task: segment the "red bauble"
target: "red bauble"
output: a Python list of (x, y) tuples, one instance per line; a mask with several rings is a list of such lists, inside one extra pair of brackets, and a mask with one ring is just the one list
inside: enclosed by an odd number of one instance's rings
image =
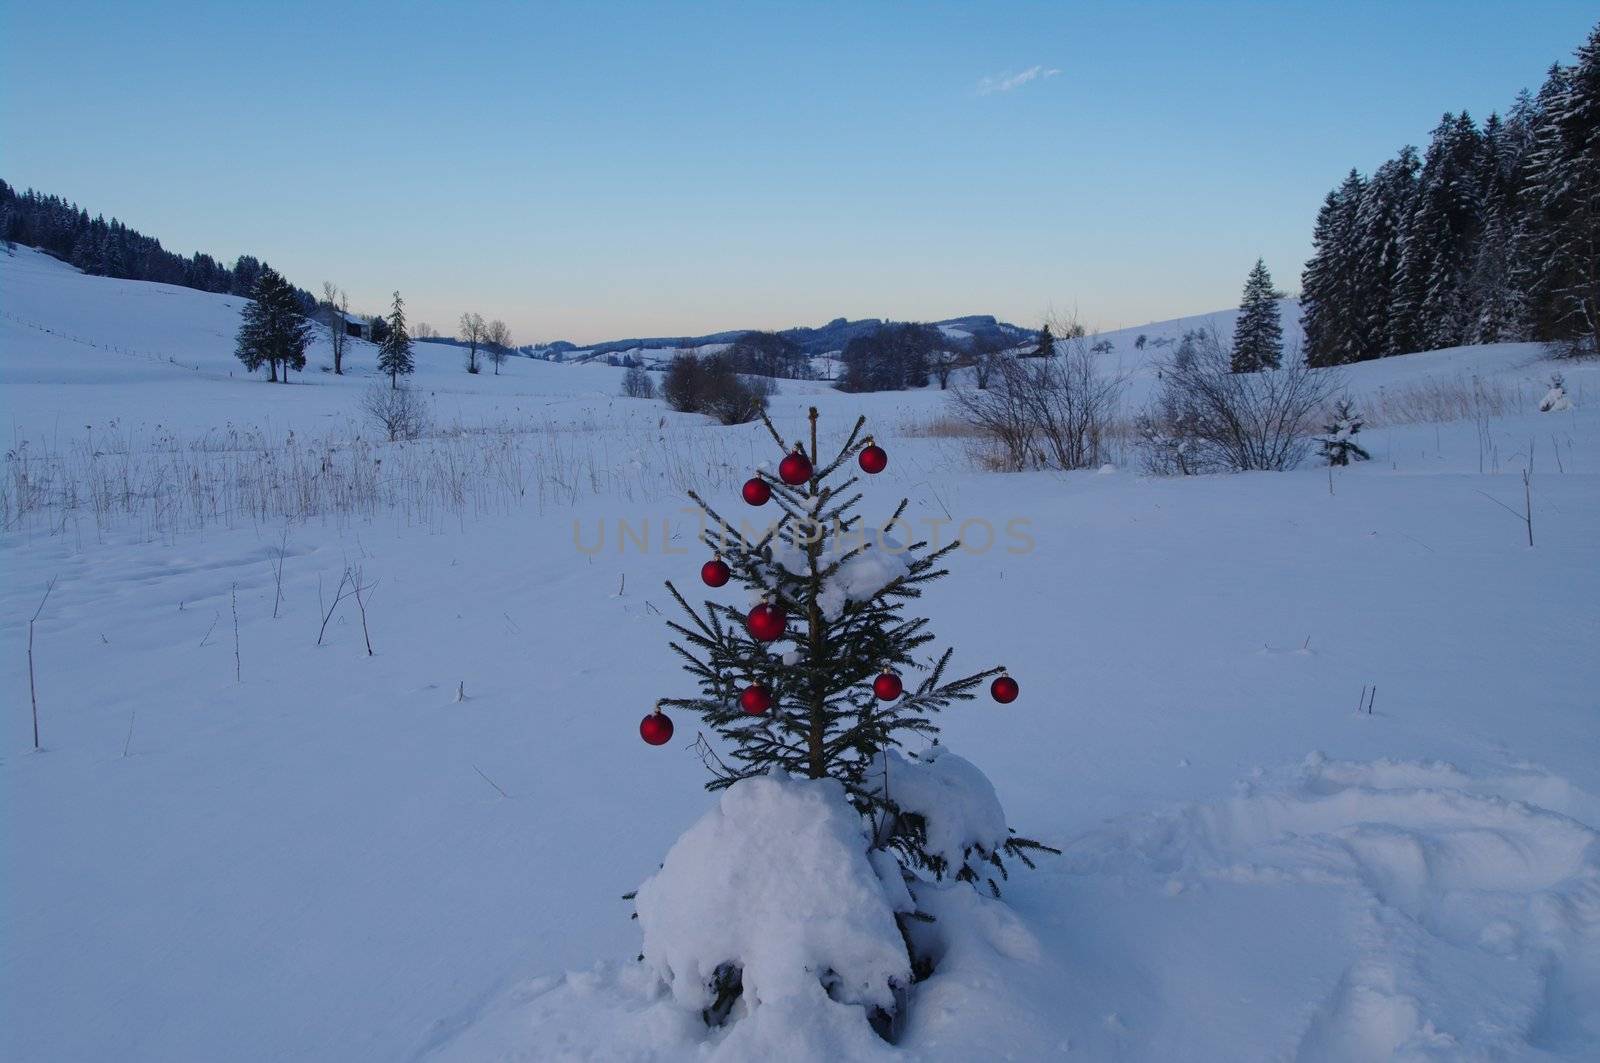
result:
[(784, 458), (779, 465), (779, 475), (783, 482), (792, 486), (797, 486), (805, 483), (812, 477), (813, 467), (811, 462), (800, 449), (796, 449)]
[(759, 477), (752, 477), (744, 483), (742, 490), (742, 496), (747, 503), (752, 506), (762, 506), (771, 498), (771, 490), (769, 485)]
[(892, 671), (886, 671), (876, 677), (873, 683), (873, 690), (875, 695), (879, 700), (888, 701), (898, 698), (903, 692), (903, 684), (901, 678)]
[(642, 718), (639, 729), (641, 737), (646, 743), (656, 746), (663, 745), (672, 738), (674, 727), (672, 719), (658, 709)]
[(870, 474), (876, 474), (881, 472), (887, 467), (888, 461), (887, 453), (880, 447), (870, 442), (860, 453), (858, 457), (858, 462), (861, 469)]
[(786, 627), (787, 615), (782, 607), (763, 602), (752, 608), (747, 617), (747, 629), (752, 637), (760, 641), (769, 642), (777, 639), (783, 635)]
[(1014, 701), (1019, 695), (1019, 686), (1016, 680), (1007, 675), (1001, 675), (995, 679), (991, 685), (991, 695), (996, 702), (1003, 704), (1008, 704)]
[(703, 582), (707, 585), (714, 588), (721, 587), (728, 583), (731, 573), (728, 565), (718, 556), (702, 565), (701, 574)]
[(773, 704), (773, 697), (769, 689), (764, 685), (757, 683), (748, 687), (740, 694), (739, 703), (742, 710), (748, 715), (761, 715), (770, 709)]

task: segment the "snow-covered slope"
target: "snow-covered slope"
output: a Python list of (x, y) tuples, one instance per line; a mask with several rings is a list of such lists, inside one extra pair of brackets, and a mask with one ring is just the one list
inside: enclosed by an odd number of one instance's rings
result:
[[(153, 507), (183, 505), (180, 484), (154, 493), (140, 520), (95, 519), (93, 503), (20, 521), (2, 535), (0, 786), (5, 888), (0, 1057), (33, 1060), (710, 1058), (720, 1046), (635, 962), (640, 936), (621, 897), (653, 873), (676, 838), (714, 805), (688, 743), (644, 747), (636, 725), (655, 698), (688, 689), (665, 640), (663, 578), (690, 579), (703, 558), (680, 489), (691, 481), (721, 500), (771, 446), (754, 427), (723, 429), (616, 396), (621, 370), (511, 359), (500, 378), (461, 373), (458, 351), (420, 347), (418, 381), (455, 433), (366, 452), (389, 480), (423, 467), (446, 478), (407, 490), (481, 492), (459, 506), (322, 510), (290, 525), (223, 511), (199, 523), (161, 522)], [(892, 459), (867, 499), (884, 516), (904, 494), (917, 527), (969, 541), (920, 604), (960, 667), (1004, 660), (1023, 687), (1015, 704), (970, 703), (946, 714), (945, 741), (990, 774), (1014, 826), (1065, 851), (1009, 882), (1004, 905), (952, 893), (940, 915), (963, 936), (916, 992), (899, 1058), (1161, 1059), (1594, 1058), (1600, 1053), (1600, 532), (1600, 387), (1594, 367), (1564, 367), (1574, 410), (1534, 413), (1551, 367), (1529, 346), (1434, 352), (1352, 368), (1351, 388), (1372, 397), (1418, 380), (1472, 377), (1533, 397), (1500, 417), (1372, 428), (1373, 462), (1349, 469), (1152, 481), (1129, 472), (999, 475), (973, 471), (957, 441), (902, 432), (942, 414), (938, 391), (853, 397), (787, 382), (773, 413), (786, 429), (819, 405), (825, 439), (865, 412)], [(290, 387), (244, 378), (231, 354), (238, 299), (91, 277), (21, 249), (0, 259), (0, 421), (10, 433), (7, 492), (69, 469), (82, 439), (105, 466), (163, 453), (244, 456), (256, 431), (276, 468), (299, 467), (283, 437), (370, 435), (357, 410), (372, 352), (359, 346), (346, 379), (312, 369)], [(318, 634), (345, 570), (357, 566), (369, 587), (366, 627), (349, 599)], [(54, 579), (33, 634), (42, 752), (31, 751), (27, 623)], [(1536, 546), (1517, 517), (1529, 463)], [(1004, 536), (1011, 519), (1027, 521), (1028, 544)], [(617, 532), (649, 527), (647, 549)]]

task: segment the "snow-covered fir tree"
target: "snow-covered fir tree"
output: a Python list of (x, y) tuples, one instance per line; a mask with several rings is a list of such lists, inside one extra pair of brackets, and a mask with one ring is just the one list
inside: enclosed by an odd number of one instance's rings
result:
[(1363, 418), (1355, 411), (1352, 401), (1342, 397), (1335, 405), (1332, 415), (1332, 421), (1324, 426), (1324, 435), (1317, 440), (1321, 455), (1329, 466), (1347, 466), (1353, 461), (1370, 460), (1370, 454), (1355, 440), (1363, 426)]
[(1481, 192), (1482, 218), (1468, 284), (1468, 299), (1475, 312), (1466, 340), (1473, 343), (1504, 342), (1523, 338), (1522, 301), (1515, 282), (1513, 266), (1513, 236), (1516, 225), (1516, 146), (1498, 115), (1491, 113), (1483, 128), (1477, 181)]
[[(672, 646), (699, 690), (691, 696), (662, 698), (639, 725), (651, 745), (670, 741), (674, 729), (669, 713), (694, 713), (709, 731), (693, 744), (711, 775), (707, 788), (724, 794), (721, 808), (678, 842), (661, 870), (636, 893), (646, 958), (713, 1025), (725, 1019), (749, 978), (822, 981), (834, 997), (830, 976), (887, 929), (893, 946), (862, 978), (870, 985), (835, 998), (867, 1004), (886, 1037), (915, 978), (927, 975), (935, 954), (916, 944), (930, 921), (917, 897), (945, 880), (981, 887), (998, 898), (1010, 858), (1032, 867), (1032, 855), (1053, 849), (1007, 830), (992, 786), (974, 766), (936, 745), (920, 753), (906, 748), (937, 739), (936, 714), (987, 689), (998, 703), (1016, 698), (1019, 686), (999, 665), (951, 679), (952, 648), (930, 655), (928, 620), (904, 613), (929, 583), (948, 574), (941, 564), (961, 543), (897, 542), (893, 529), (906, 527), (904, 499), (877, 529), (858, 514), (860, 472), (882, 472), (888, 455), (864, 435), (864, 416), (824, 459), (815, 407), (809, 411), (809, 440), (788, 444), (764, 413), (760, 417), (783, 456), (775, 475), (760, 469), (743, 487), (744, 503), (776, 512), (764, 529), (749, 529), (747, 520), (730, 520), (696, 493), (705, 520), (702, 537), (717, 553), (701, 567), (700, 580), (714, 589), (734, 584), (748, 593), (746, 602), (708, 599), (696, 606), (669, 580), (666, 588), (685, 614), (671, 621)], [(753, 969), (742, 944), (715, 930), (715, 912), (705, 912), (706, 885), (694, 870), (708, 861), (742, 860), (736, 880), (761, 881), (768, 873), (814, 880), (825, 896), (800, 934), (821, 954)], [(791, 827), (779, 825), (784, 816), (832, 822), (826, 854), (791, 857), (783, 852)], [(878, 911), (854, 942), (831, 939), (822, 926), (848, 912), (835, 909)], [(786, 832), (776, 841), (748, 845), (749, 830)], [(753, 822), (727, 824), (730, 809)]]
[(1394, 353), (1391, 305), (1399, 271), (1402, 233), (1413, 204), (1420, 163), (1414, 148), (1407, 145), (1396, 158), (1382, 163), (1365, 186), (1356, 212), (1351, 306), (1354, 360), (1380, 357)]
[(241, 312), (241, 323), (236, 336), (236, 356), (252, 372), (264, 365), (269, 366), (269, 381), (287, 383), (290, 369), (303, 370), (306, 363), (305, 351), (311, 339), (312, 325), (303, 315), (294, 289), (273, 269), (266, 267), (260, 269), (251, 299)]
[(1544, 117), (1536, 131), (1532, 163), (1533, 193), (1540, 234), (1537, 244), (1543, 265), (1535, 287), (1542, 311), (1541, 337), (1576, 353), (1600, 353), (1600, 28), (1598, 24), (1577, 52), (1574, 66), (1555, 69), (1540, 96)]
[(1481, 217), (1481, 201), (1478, 186), (1479, 133), (1469, 114), (1445, 114), (1434, 131), (1423, 162), (1415, 208), (1407, 227), (1403, 249), (1399, 298), (1416, 319), (1415, 349), (1434, 349), (1459, 345), (1466, 339), (1475, 318), (1468, 284)]
[(1338, 188), (1328, 194), (1320, 210), (1313, 233), (1313, 254), (1302, 275), (1301, 308), (1307, 363), (1314, 366), (1336, 365), (1353, 360), (1357, 349), (1354, 329), (1355, 311), (1356, 217), (1366, 182), (1353, 168)]
[[(880, 528), (869, 528), (855, 510), (862, 497), (848, 462), (860, 458), (866, 470), (880, 450), (863, 435), (866, 419), (860, 417), (837, 451), (825, 463), (818, 448), (816, 408), (811, 409), (810, 443), (787, 444), (763, 412), (761, 420), (785, 455), (777, 476), (762, 472), (746, 485), (745, 502), (774, 503), (778, 516), (753, 540), (693, 491), (689, 496), (704, 511), (721, 569), (710, 585), (738, 582), (758, 600), (754, 610), (707, 599), (697, 611), (669, 580), (667, 588), (689, 619), (668, 624), (680, 639), (672, 644), (701, 689), (696, 697), (662, 699), (663, 707), (691, 709), (732, 748), (726, 757), (702, 743), (713, 790), (779, 768), (814, 778), (837, 778), (865, 816), (881, 816), (877, 844), (897, 851), (908, 865), (923, 866), (912, 825), (894, 820), (896, 808), (877, 780), (883, 754), (913, 737), (933, 738), (940, 731), (933, 716), (956, 702), (971, 700), (983, 683), (1005, 673), (999, 666), (951, 680), (945, 676), (954, 650), (924, 660), (920, 651), (934, 639), (925, 619), (904, 617), (905, 605), (921, 597), (923, 585), (949, 574), (940, 564), (960, 546), (958, 541), (931, 550), (926, 542), (900, 543), (891, 538), (909, 503), (904, 499)], [(1038, 844), (1018, 838), (998, 853), (974, 853), (969, 867), (944, 869), (962, 878), (1002, 872), (1001, 855), (1025, 858)], [(920, 683), (901, 685), (900, 675), (914, 671), (925, 673)]]
[(397, 388), (399, 376), (411, 374), (414, 370), (414, 361), (412, 351), (412, 342), (407, 331), (403, 301), (397, 290), (393, 295), (392, 310), (386, 322), (387, 332), (382, 341), (377, 361), (379, 371), (390, 376), (392, 387)]
[(1246, 373), (1280, 368), (1283, 346), (1278, 294), (1263, 259), (1259, 258), (1247, 277), (1243, 290), (1239, 316), (1234, 330), (1231, 366), (1234, 373)]

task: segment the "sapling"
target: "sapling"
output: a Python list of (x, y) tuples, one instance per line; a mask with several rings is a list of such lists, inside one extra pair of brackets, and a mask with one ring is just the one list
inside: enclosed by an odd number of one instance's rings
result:
[(56, 582), (57, 577), (52, 576), (40, 603), (28, 624), (28, 644), (27, 651), (33, 731), (33, 745), (36, 752), (40, 747), (40, 743), (33, 647), (34, 643), (34, 627), (46, 604)]
[[(1336, 402), (1332, 416), (1332, 422), (1324, 426), (1325, 435), (1317, 439), (1320, 453), (1330, 468), (1334, 466), (1347, 466), (1353, 461), (1369, 461), (1371, 456), (1355, 439), (1363, 427), (1364, 419), (1355, 409), (1350, 399), (1342, 398)], [(1330, 473), (1330, 493), (1332, 493), (1332, 482)]]
[[(341, 574), (341, 580), (336, 590), (335, 597), (324, 613), (316, 645), (321, 646), (324, 640), (326, 628), (341, 601), (351, 593), (346, 589), (350, 583), (352, 573), (348, 565)], [(321, 589), (321, 580), (319, 575), (319, 606), (323, 600)]]
[(374, 655), (367, 623), (366, 603), (370, 598), (370, 592), (376, 587), (376, 583), (368, 585), (362, 582), (363, 576), (362, 569), (358, 567), (354, 570), (353, 587), (353, 593), (358, 605), (366, 648), (369, 657)]

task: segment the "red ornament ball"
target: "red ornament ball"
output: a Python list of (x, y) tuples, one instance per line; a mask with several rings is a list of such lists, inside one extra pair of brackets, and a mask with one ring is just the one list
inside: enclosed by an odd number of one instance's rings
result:
[(875, 444), (870, 443), (859, 453), (858, 462), (862, 470), (870, 474), (876, 474), (881, 472), (887, 467), (888, 459), (886, 451)]
[(807, 482), (812, 477), (813, 467), (811, 462), (798, 448), (785, 457), (779, 464), (779, 475), (783, 482), (792, 486), (798, 486)]
[(674, 727), (672, 720), (663, 712), (657, 710), (643, 717), (639, 729), (641, 738), (650, 745), (657, 746), (665, 744), (672, 738)]
[(769, 642), (780, 638), (784, 633), (787, 621), (787, 615), (783, 607), (763, 602), (752, 608), (747, 617), (747, 629), (752, 637), (760, 641)]
[(706, 585), (714, 588), (721, 587), (728, 583), (731, 575), (730, 568), (719, 556), (703, 564), (701, 571), (701, 578)]
[(739, 703), (742, 710), (748, 715), (761, 715), (770, 709), (774, 702), (773, 695), (767, 687), (758, 683), (748, 687), (740, 694)]
[(991, 695), (996, 702), (1003, 704), (1008, 704), (1014, 701), (1019, 695), (1019, 683), (1008, 675), (1001, 675), (995, 679), (991, 685)]
[(752, 506), (762, 506), (771, 498), (771, 488), (765, 481), (758, 477), (752, 477), (745, 482), (742, 489), (743, 500)]
[(903, 692), (903, 683), (900, 677), (892, 671), (885, 671), (874, 679), (873, 688), (874, 694), (879, 700), (888, 701), (898, 698)]

